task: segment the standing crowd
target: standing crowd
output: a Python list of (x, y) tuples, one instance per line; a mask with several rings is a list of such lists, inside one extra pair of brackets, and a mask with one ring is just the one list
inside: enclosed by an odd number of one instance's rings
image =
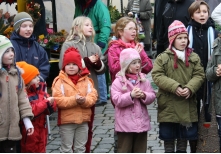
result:
[[(89, 153), (92, 141), (95, 106), (102, 106), (107, 104), (109, 92), (111, 101), (115, 111), (114, 144), (114, 152), (123, 153), (145, 153), (147, 149), (147, 140), (148, 132), (151, 128), (148, 106), (157, 99), (158, 111), (157, 119), (159, 123), (159, 138), (164, 141), (164, 149), (166, 153), (186, 153), (188, 141), (192, 153), (197, 152), (197, 141), (199, 137), (199, 122), (200, 116), (205, 116), (206, 123), (211, 121), (211, 104), (215, 106), (215, 112), (218, 127), (217, 131), (221, 140), (221, 100), (220, 96), (221, 72), (221, 39), (215, 27), (215, 23), (220, 24), (221, 3), (214, 10), (211, 18), (210, 6), (203, 0), (169, 0), (164, 3), (156, 2), (155, 8), (163, 8), (155, 11), (154, 37), (157, 41), (157, 56), (153, 64), (151, 58), (151, 24), (152, 9), (150, 0), (130, 0), (127, 7), (125, 16), (118, 20), (114, 28), (114, 35), (116, 39), (110, 40), (111, 25), (110, 16), (107, 8), (101, 0), (75, 0), (76, 9), (70, 32), (61, 48), (59, 60), (59, 66), (60, 72), (54, 80), (51, 88), (52, 96), (48, 95), (46, 80), (50, 71), (49, 59), (45, 50), (38, 43), (33, 33), (34, 27), (33, 18), (26, 12), (19, 12), (14, 18), (14, 31), (9, 39), (0, 34), (0, 152), (7, 153), (19, 152), (26, 153), (46, 153), (48, 131), (46, 117), (54, 112), (58, 112), (58, 119), (57, 123), (61, 139), (60, 153)], [(158, 93), (155, 92), (146, 76), (149, 72), (158, 88)], [(139, 41), (139, 26), (143, 26), (145, 38)], [(111, 88), (109, 91), (109, 75), (110, 74)], [(210, 101), (214, 92), (214, 103)], [(206, 115), (201, 115), (202, 107)], [(217, 152), (221, 151), (221, 142)]]

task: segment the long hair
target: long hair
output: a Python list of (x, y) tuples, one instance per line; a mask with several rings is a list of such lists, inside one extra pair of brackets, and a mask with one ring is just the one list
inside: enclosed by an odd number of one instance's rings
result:
[[(120, 33), (121, 32), (125, 31), (124, 30), (124, 29), (129, 22), (131, 22), (135, 23), (136, 29), (138, 28), (137, 25), (137, 24), (134, 20), (133, 18), (127, 17), (123, 17), (121, 18), (116, 22), (115, 31), (114, 30), (115, 35), (117, 38), (121, 38)], [(139, 41), (138, 40), (138, 32), (136, 33), (135, 42)]]
[(93, 43), (94, 39), (95, 33), (91, 19), (85, 16), (80, 16), (76, 18), (75, 18), (72, 23), (72, 27), (70, 31), (68, 37), (67, 35), (66, 41), (70, 41), (73, 40), (76, 35), (80, 37), (80, 38), (79, 42), (81, 40), (85, 41), (86, 39), (86, 37), (84, 35), (83, 30), (85, 22), (88, 20), (91, 22), (92, 28), (92, 36), (90, 37), (90, 41), (92, 41)]

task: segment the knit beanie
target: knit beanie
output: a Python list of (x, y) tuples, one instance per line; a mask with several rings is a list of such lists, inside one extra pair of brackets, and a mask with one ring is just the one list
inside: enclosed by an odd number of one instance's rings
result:
[[(177, 20), (176, 20), (168, 27), (168, 31), (169, 45), (169, 49), (173, 52), (175, 56), (174, 57), (174, 68), (178, 68), (177, 62), (178, 58), (175, 52), (175, 51), (172, 50), (172, 48), (174, 41), (178, 35), (183, 34), (187, 34), (188, 37), (188, 32), (185, 26), (181, 21)], [(186, 66), (189, 66), (188, 57), (189, 57), (191, 52), (192, 52), (192, 50), (188, 48), (189, 41), (188, 39), (187, 47), (185, 51), (185, 62)]]
[(4, 54), (7, 49), (12, 48), (14, 49), (12, 44), (10, 40), (6, 37), (2, 35), (0, 35), (0, 68), (2, 68), (2, 59)]
[(26, 61), (19, 61), (21, 62), (16, 62), (16, 64), (21, 70), (22, 71), (23, 69), (23, 72), (20, 72), (23, 74), (21, 74), (23, 79), (25, 83), (25, 85), (26, 85), (31, 82), (31, 80), (35, 78), (36, 76), (40, 74), (37, 68), (34, 66), (25, 62)]
[[(120, 54), (120, 63), (121, 69), (119, 73), (120, 73), (120, 74), (123, 78), (125, 85), (121, 88), (124, 90), (128, 89), (127, 88), (126, 86), (127, 84), (127, 80), (125, 75), (128, 68), (132, 61), (137, 60), (137, 59), (141, 60), (141, 58), (137, 50), (136, 50), (132, 48), (127, 48), (123, 50), (122, 51)], [(141, 81), (145, 81), (146, 80), (141, 73), (141, 71), (138, 75), (140, 76), (141, 80)]]
[(80, 54), (79, 53), (79, 52), (76, 48), (72, 47), (71, 47), (67, 49), (64, 54), (63, 59), (63, 63), (62, 68), (64, 71), (64, 68), (67, 64), (72, 63), (76, 64), (79, 68), (81, 70), (85, 68), (85, 65), (83, 59), (82, 59)]
[(26, 21), (30, 21), (33, 22), (33, 21), (32, 17), (27, 13), (25, 12), (21, 12), (17, 14), (14, 18), (14, 25), (13, 26), (15, 31), (18, 32), (19, 29), (22, 23)]

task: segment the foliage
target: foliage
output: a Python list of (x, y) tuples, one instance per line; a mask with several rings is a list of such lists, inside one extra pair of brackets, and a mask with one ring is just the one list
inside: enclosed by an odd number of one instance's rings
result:
[(40, 45), (46, 49), (57, 51), (58, 51), (59, 47), (62, 45), (65, 40), (68, 33), (64, 30), (62, 30), (59, 32), (47, 33), (49, 34), (45, 36), (43, 35), (39, 35), (39, 37), (38, 41)]
[(4, 35), (4, 31), (8, 28), (9, 25), (5, 25), (4, 22), (3, 18), (0, 18), (0, 34), (3, 35)]
[(216, 31), (217, 29), (220, 33), (221, 31), (221, 25), (217, 24), (216, 23), (215, 29), (216, 27)]
[(112, 23), (116, 22), (116, 21), (122, 17), (121, 13), (117, 10), (119, 9), (116, 9), (116, 6), (109, 5), (108, 8), (110, 14), (111, 22)]
[(34, 0), (26, 0), (26, 11), (32, 18), (35, 25), (36, 23), (40, 18), (41, 17), (40, 10), (41, 12), (40, 4), (34, 2)]

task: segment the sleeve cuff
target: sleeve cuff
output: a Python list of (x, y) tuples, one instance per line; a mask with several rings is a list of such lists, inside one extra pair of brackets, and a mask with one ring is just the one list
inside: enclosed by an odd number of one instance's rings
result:
[(103, 47), (104, 49), (106, 45), (107, 44), (99, 41), (98, 40), (97, 45), (103, 49)]
[(25, 117), (24, 119), (23, 117), (23, 121), (26, 129), (27, 130), (31, 128), (34, 128), (31, 121), (29, 117)]

